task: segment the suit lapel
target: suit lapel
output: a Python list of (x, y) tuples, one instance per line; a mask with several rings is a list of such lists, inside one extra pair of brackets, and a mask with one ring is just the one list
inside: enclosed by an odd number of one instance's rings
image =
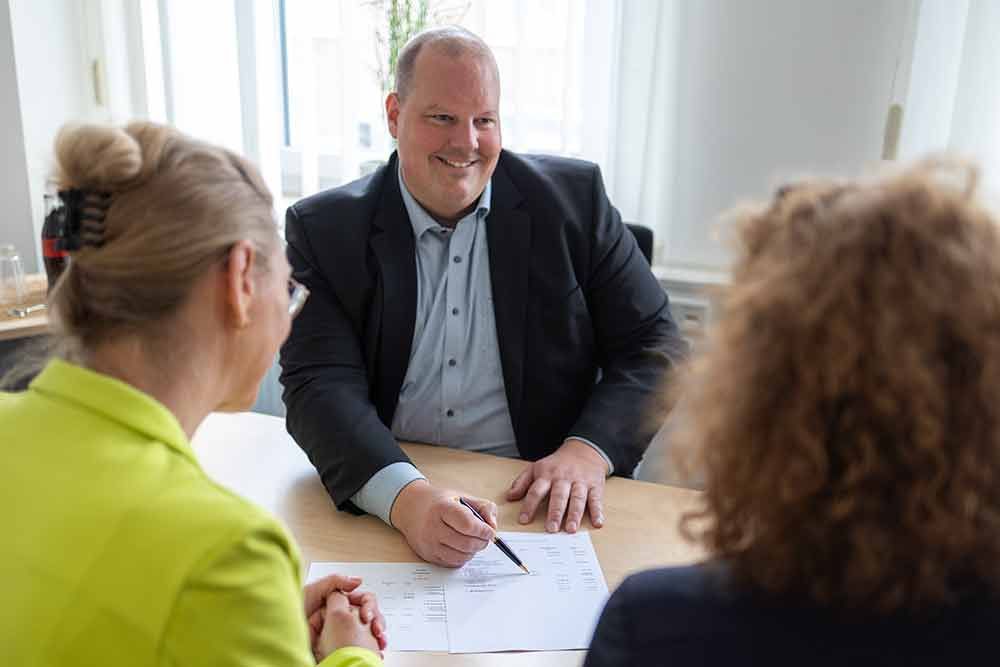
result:
[(518, 433), (523, 384), (525, 329), (530, 275), (529, 266), (531, 242), (531, 218), (520, 205), (523, 198), (505, 171), (502, 155), (493, 177), (491, 210), (487, 220), (487, 235), (489, 246), (490, 271), (498, 342), (508, 404), (514, 430)]
[(381, 303), (373, 305), (381, 310), (379, 357), (377, 408), (385, 423), (390, 423), (409, 362), (415, 322), (417, 293), (416, 280), (415, 245), (412, 228), (404, 206), (399, 188), (396, 157), (394, 153), (387, 166), (382, 195), (373, 222), (374, 229), (370, 244), (379, 267)]

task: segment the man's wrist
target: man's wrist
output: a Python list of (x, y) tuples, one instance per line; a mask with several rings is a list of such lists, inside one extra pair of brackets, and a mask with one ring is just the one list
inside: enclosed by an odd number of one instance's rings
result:
[(430, 488), (430, 485), (426, 478), (419, 478), (411, 481), (404, 486), (397, 494), (392, 504), (389, 514), (389, 525), (401, 531), (401, 526), (408, 524), (407, 518), (408, 510), (412, 508), (415, 503), (415, 499), (421, 495), (425, 490)]
[(377, 471), (351, 499), (354, 504), (367, 513), (377, 516), (387, 524), (392, 525), (390, 519), (391, 509), (401, 490), (417, 479), (425, 479), (419, 470), (409, 462), (395, 462)]
[(606, 476), (609, 477), (614, 473), (614, 466), (609, 456), (597, 445), (588, 439), (577, 436), (569, 436), (563, 441), (563, 446), (573, 442), (573, 448), (579, 451), (594, 455), (605, 465), (606, 472)]

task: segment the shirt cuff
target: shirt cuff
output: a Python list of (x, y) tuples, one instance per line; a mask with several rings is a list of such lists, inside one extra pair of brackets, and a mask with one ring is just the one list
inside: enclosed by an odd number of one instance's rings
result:
[(597, 445), (593, 442), (580, 436), (570, 435), (565, 439), (563, 445), (568, 440), (572, 439), (577, 440), (586, 444), (595, 450), (606, 461), (608, 468), (607, 477), (613, 475), (614, 471), (614, 466), (609, 456)]
[(351, 497), (351, 501), (362, 510), (370, 514), (378, 516), (387, 524), (392, 525), (390, 520), (391, 510), (396, 498), (405, 486), (418, 479), (427, 479), (410, 462), (395, 462), (377, 471), (359, 491)]

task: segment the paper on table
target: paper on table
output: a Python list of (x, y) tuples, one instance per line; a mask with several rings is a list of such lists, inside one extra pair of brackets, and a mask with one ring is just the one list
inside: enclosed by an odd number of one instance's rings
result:
[(333, 573), (362, 577), (360, 589), (376, 593), (379, 607), (386, 619), (389, 644), (388, 649), (394, 651), (448, 651), (449, 647), (445, 608), (444, 573), (449, 570), (424, 563), (323, 563), (311, 564), (307, 578), (311, 582)]
[(309, 582), (334, 573), (363, 577), (362, 589), (374, 592), (387, 624), (390, 651), (446, 651), (462, 653), (520, 650), (551, 650), (586, 649), (609, 593), (588, 533), (554, 534), (501, 531), (500, 535), (532, 572), (526, 575), (492, 544), (458, 571), (421, 563), (313, 563), (308, 573)]
[(451, 653), (485, 652), (511, 650), (559, 650), (587, 648), (609, 593), (588, 532), (554, 534), (514, 532), (499, 532), (500, 536), (532, 572), (525, 576), (494, 544), (476, 556), (460, 570), (446, 571), (445, 582), (449, 644)]

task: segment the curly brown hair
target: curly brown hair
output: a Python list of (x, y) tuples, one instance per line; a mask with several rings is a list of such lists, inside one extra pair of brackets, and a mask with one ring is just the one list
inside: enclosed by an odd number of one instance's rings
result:
[(938, 159), (874, 181), (804, 183), (780, 189), (770, 205), (737, 213), (743, 250), (736, 263), (718, 327), (684, 386), (692, 421), (678, 444), (696, 450), (706, 486), (703, 508), (684, 517), (682, 530), (730, 565), (735, 583), (774, 595), (806, 600), (824, 608), (878, 613), (917, 612), (955, 604), (971, 594), (1000, 592), (1000, 238), (994, 220), (974, 199), (976, 171), (970, 166)]

